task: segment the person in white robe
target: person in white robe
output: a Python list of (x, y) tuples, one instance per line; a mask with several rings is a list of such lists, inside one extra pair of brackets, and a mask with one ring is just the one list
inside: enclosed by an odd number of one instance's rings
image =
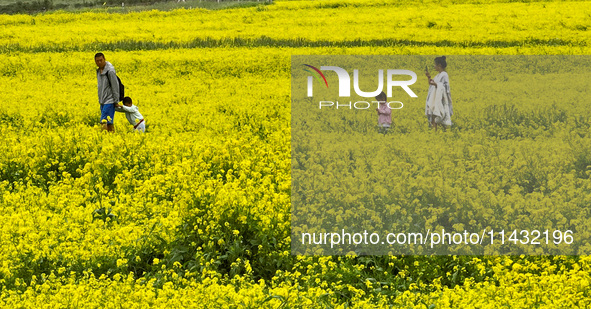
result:
[(432, 80), (428, 71), (426, 71), (426, 75), (429, 79), (429, 89), (426, 102), (425, 114), (428, 118), (430, 127), (434, 127), (436, 132), (438, 125), (444, 125), (444, 129), (452, 125), (451, 118), (453, 111), (449, 81), (449, 76), (445, 70), (447, 66), (445, 56), (435, 58), (435, 69), (439, 72)]

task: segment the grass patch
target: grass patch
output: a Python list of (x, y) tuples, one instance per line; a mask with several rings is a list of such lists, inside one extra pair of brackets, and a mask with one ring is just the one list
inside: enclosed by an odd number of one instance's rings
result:
[[(292, 38), (286, 39), (263, 36), (255, 38), (213, 38), (209, 37), (197, 38), (188, 42), (162, 42), (131, 40), (123, 40), (109, 43), (97, 42), (76, 46), (64, 44), (42, 44), (34, 46), (29, 46), (18, 44), (12, 44), (0, 45), (0, 53), (23, 52), (29, 53), (44, 52), (77, 52), (101, 50), (123, 50), (127, 51), (142, 50), (158, 50), (192, 48), (210, 48), (243, 47), (251, 48), (258, 47), (336, 47), (401, 47), (405, 46), (422, 47), (451, 47), (474, 48), (504, 48), (520, 46), (585, 46), (586, 43), (559, 39), (532, 39), (521, 41), (509, 41), (459, 42), (446, 40), (429, 42), (425, 41), (390, 39), (384, 39), (362, 40), (358, 39), (350, 40), (312, 40), (305, 38)], [(16, 74), (15, 70), (8, 72), (9, 68), (0, 69), (0, 75)]]

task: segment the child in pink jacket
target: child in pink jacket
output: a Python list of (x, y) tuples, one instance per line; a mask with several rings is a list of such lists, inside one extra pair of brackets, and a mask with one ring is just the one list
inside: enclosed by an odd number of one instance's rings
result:
[(382, 133), (386, 134), (389, 130), (391, 126), (392, 122), (391, 117), (391, 110), (387, 104), (387, 98), (385, 93), (381, 92), (377, 97), (376, 95), (376, 100), (379, 101), (379, 106), (376, 110), (378, 114), (378, 121), (379, 133)]

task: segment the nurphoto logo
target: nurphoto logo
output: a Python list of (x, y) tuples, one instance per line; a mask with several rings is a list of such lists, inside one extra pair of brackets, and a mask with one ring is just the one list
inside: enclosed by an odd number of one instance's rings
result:
[[(350, 74), (343, 68), (336, 66), (321, 66), (320, 69), (304, 63), (305, 69), (303, 70), (313, 75), (307, 77), (307, 97), (313, 97), (313, 81), (315, 77), (321, 84), (324, 84), (328, 89), (329, 86), (325, 76), (321, 71), (333, 71), (337, 74), (338, 80), (339, 97), (351, 97), (351, 81)], [(408, 87), (416, 82), (418, 76), (412, 70), (388, 69), (386, 71), (387, 76), (386, 81), (387, 97), (392, 97), (392, 87), (402, 87), (410, 97), (416, 98), (418, 96)], [(378, 95), (384, 90), (384, 70), (378, 70), (378, 85), (376, 90), (370, 92), (362, 91), (359, 86), (359, 71), (356, 69), (353, 70), (353, 85), (355, 93), (361, 97), (370, 98), (376, 97)], [(392, 78), (396, 75), (403, 75), (410, 76), (411, 80), (395, 80)]]

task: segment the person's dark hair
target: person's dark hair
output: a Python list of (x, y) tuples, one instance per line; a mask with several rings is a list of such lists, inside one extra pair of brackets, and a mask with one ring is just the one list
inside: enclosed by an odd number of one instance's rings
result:
[(375, 97), (377, 101), (385, 101), (387, 100), (387, 96), (386, 95), (383, 91)]
[(435, 58), (435, 62), (436, 64), (440, 64), (443, 68), (446, 68), (447, 64), (446, 61), (446, 57), (444, 56), (440, 56), (442, 57), (437, 57)]
[(95, 58), (101, 57), (105, 58), (104, 54), (99, 52), (100, 53), (96, 53), (94, 57)]
[(132, 99), (129, 97), (124, 97), (122, 101), (124, 103), (122, 104), (132, 103)]

